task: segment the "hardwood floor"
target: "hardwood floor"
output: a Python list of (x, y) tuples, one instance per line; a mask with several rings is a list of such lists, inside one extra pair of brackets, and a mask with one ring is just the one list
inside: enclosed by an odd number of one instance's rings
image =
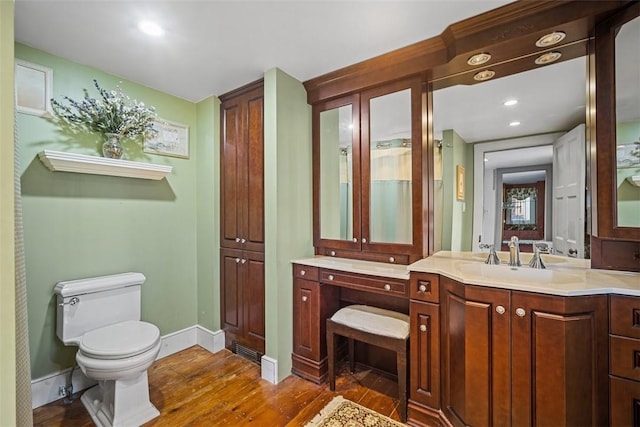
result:
[[(347, 363), (340, 363), (335, 392), (330, 391), (327, 384), (317, 385), (294, 376), (289, 376), (276, 385), (261, 379), (260, 367), (227, 350), (212, 354), (199, 346), (195, 346), (157, 361), (149, 368), (150, 399), (162, 414), (144, 426), (239, 426), (244, 425), (267, 426), (303, 426), (309, 421), (334, 397), (339, 395), (374, 410), (395, 420), (399, 420), (398, 411), (397, 384), (394, 380), (367, 370), (359, 369), (353, 374), (349, 373)], [(92, 421), (78, 398), (70, 404), (63, 403), (62, 399), (34, 410), (34, 426), (93, 426)]]

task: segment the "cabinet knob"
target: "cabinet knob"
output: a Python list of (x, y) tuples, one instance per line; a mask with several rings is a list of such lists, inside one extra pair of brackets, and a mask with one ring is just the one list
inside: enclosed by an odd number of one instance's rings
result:
[(334, 276), (333, 275), (329, 275), (328, 278), (328, 280), (332, 281), (334, 280)]
[(335, 256), (336, 254), (336, 252), (335, 251), (331, 251), (330, 254), (330, 256)]
[(520, 317), (524, 317), (526, 313), (525, 309), (521, 308), (517, 308), (516, 311), (516, 315)]
[(359, 240), (355, 237), (351, 240), (355, 243), (359, 242), (357, 241)]
[(239, 243), (240, 242), (240, 238), (238, 236), (236, 239), (235, 237), (235, 242)]
[(363, 243), (367, 243), (367, 239), (366, 238), (362, 238), (361, 241)]
[(505, 313), (506, 310), (505, 309), (502, 305), (498, 305), (496, 308), (496, 312), (501, 315)]
[(423, 293), (427, 291), (427, 287), (423, 284), (421, 284), (418, 289), (419, 291), (419, 292)]
[(243, 244), (246, 242), (246, 239), (243, 238), (239, 241)]
[(309, 299), (308, 298), (307, 296), (302, 296), (302, 301), (305, 302)]
[(237, 263), (241, 262), (240, 261), (240, 258), (236, 258), (235, 261)]
[(386, 291), (390, 291), (391, 289), (391, 285), (389, 284), (385, 284), (384, 286), (384, 290)]
[(241, 259), (241, 263), (244, 264), (248, 261), (245, 259)]
[(390, 263), (394, 263), (395, 261), (395, 259), (392, 255), (390, 258), (389, 256), (389, 261)]
[(301, 270), (300, 273), (301, 277), (302, 276), (306, 275), (306, 270)]
[(427, 330), (427, 329), (426, 325), (423, 324), (422, 326), (421, 324), (419, 328), (421, 332), (426, 332)]

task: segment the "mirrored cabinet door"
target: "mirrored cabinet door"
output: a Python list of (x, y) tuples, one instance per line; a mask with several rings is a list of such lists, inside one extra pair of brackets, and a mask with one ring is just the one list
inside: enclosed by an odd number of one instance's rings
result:
[(314, 174), (315, 190), (315, 207), (316, 225), (315, 229), (316, 241), (334, 241), (336, 246), (352, 249), (359, 248), (360, 213), (359, 152), (359, 99), (356, 95), (314, 106), (314, 157), (316, 157)]

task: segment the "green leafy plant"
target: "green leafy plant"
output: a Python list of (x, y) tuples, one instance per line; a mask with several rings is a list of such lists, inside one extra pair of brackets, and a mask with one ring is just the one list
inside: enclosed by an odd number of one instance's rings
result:
[(133, 138), (140, 136), (149, 137), (157, 133), (153, 126), (153, 122), (158, 118), (154, 107), (147, 107), (144, 103), (133, 100), (123, 93), (118, 85), (115, 90), (109, 91), (101, 87), (94, 78), (94, 85), (100, 95), (98, 99), (91, 97), (87, 89), (83, 89), (84, 97), (81, 101), (74, 100), (67, 96), (62, 97), (70, 105), (65, 105), (53, 99), (51, 101), (54, 113), (57, 119), (68, 126), (73, 131), (86, 131), (104, 134), (116, 134), (122, 137)]

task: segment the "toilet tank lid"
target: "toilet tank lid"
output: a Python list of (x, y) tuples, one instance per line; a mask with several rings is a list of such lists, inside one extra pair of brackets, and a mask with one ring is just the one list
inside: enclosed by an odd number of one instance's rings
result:
[(54, 289), (55, 293), (64, 297), (84, 294), (135, 285), (140, 285), (144, 283), (147, 278), (141, 273), (130, 272), (110, 275), (58, 282)]

